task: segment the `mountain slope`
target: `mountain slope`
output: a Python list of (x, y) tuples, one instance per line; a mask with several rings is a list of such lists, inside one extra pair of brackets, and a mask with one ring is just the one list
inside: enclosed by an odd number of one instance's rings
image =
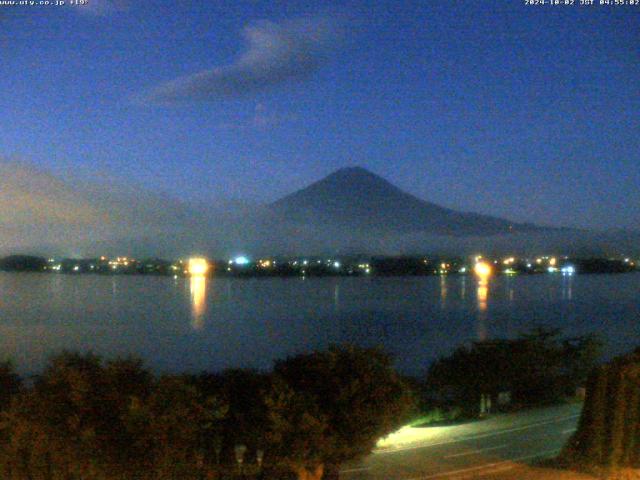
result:
[(421, 232), (440, 235), (490, 235), (528, 231), (536, 229), (533, 225), (514, 223), (504, 219), (472, 213), (460, 212), (422, 200), (401, 190), (384, 179), (360, 167), (342, 168), (319, 181), (303, 189), (286, 196), (270, 205), (271, 210), (291, 222), (301, 224), (341, 226), (395, 234)]

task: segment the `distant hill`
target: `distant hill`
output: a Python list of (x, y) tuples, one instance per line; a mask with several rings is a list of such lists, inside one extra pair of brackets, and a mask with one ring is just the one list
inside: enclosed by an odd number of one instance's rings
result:
[(324, 225), (332, 227), (348, 227), (388, 234), (423, 233), (438, 235), (466, 236), (471, 235), (481, 236), (528, 232), (541, 229), (535, 225), (515, 223), (505, 219), (475, 213), (461, 212), (443, 207), (408, 194), (381, 177), (361, 167), (350, 167), (341, 169), (318, 181), (271, 204), (271, 211), (293, 223), (319, 226)]

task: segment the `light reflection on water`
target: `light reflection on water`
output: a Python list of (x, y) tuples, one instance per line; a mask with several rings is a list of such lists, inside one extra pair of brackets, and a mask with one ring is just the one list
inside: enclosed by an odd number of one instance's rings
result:
[(192, 275), (189, 280), (189, 284), (191, 304), (191, 325), (194, 330), (202, 330), (205, 324), (204, 321), (204, 317), (207, 307), (206, 299), (207, 285), (207, 278), (202, 275)]
[(562, 280), (563, 280), (562, 285), (562, 296), (564, 300), (572, 301), (573, 297), (573, 285), (574, 275), (563, 275)]
[(489, 278), (486, 276), (478, 278), (477, 295), (477, 334), (478, 340), (487, 340), (487, 315), (489, 291)]
[(440, 295), (441, 303), (440, 301), (441, 307), (443, 310), (446, 306), (447, 294), (447, 276), (445, 275), (440, 275)]

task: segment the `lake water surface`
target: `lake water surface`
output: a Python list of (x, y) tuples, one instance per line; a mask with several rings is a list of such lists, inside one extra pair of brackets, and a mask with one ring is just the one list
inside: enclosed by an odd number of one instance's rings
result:
[(365, 346), (380, 344), (395, 355), (398, 368), (409, 374), (422, 373), (433, 359), (452, 350), (462, 342), (483, 338), (510, 337), (537, 325), (562, 327), (568, 336), (598, 331), (606, 341), (607, 357), (640, 346), (640, 274), (562, 276), (558, 275), (496, 276), (484, 284), (471, 276), (383, 278), (324, 278), (290, 279), (172, 278), (168, 277), (32, 274), (0, 273), (0, 358), (12, 358), (21, 373), (38, 372), (50, 354), (64, 349), (91, 351), (111, 357), (131, 354), (142, 357), (155, 371), (194, 371), (232, 367), (269, 367), (274, 359), (335, 343), (349, 342)]

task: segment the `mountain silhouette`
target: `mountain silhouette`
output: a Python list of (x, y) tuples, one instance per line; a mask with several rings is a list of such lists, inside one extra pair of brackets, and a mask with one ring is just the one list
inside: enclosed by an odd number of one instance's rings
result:
[(474, 213), (456, 211), (421, 199), (403, 191), (383, 178), (361, 167), (350, 167), (340, 169), (322, 179), (271, 204), (269, 209), (291, 223), (320, 226), (345, 227), (391, 234), (420, 232), (438, 235), (478, 235), (482, 236), (538, 230), (535, 225), (511, 222), (505, 219)]
[(590, 231), (565, 228), (538, 227), (483, 215), (460, 212), (430, 203), (404, 192), (380, 177), (362, 168), (348, 168), (340, 170), (319, 181), (272, 204), (212, 203), (190, 204), (165, 194), (111, 181), (84, 181), (58, 176), (27, 163), (10, 161), (0, 156), (0, 256), (18, 253), (61, 256), (130, 255), (138, 257), (161, 256), (172, 258), (185, 255), (202, 254), (215, 258), (231, 257), (240, 253), (259, 255), (324, 255), (345, 254), (398, 255), (437, 252), (455, 255), (485, 252), (531, 255), (555, 251), (569, 254), (607, 256), (620, 254), (637, 255), (640, 235), (637, 231)]

